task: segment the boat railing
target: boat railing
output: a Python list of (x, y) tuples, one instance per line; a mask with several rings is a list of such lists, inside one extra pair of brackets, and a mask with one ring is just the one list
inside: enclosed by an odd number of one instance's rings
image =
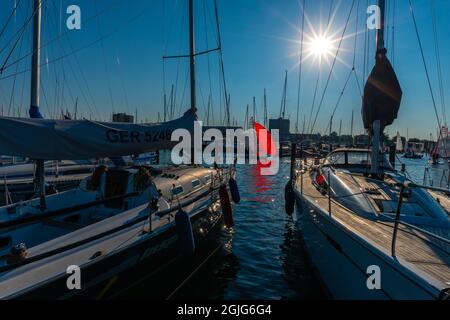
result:
[[(440, 178), (439, 183), (439, 187), (442, 188), (450, 188), (450, 172), (448, 169), (444, 169)], [(434, 181), (431, 175), (429, 166), (424, 169), (423, 181), (423, 185), (425, 185), (433, 187), (434, 185)], [(447, 190), (447, 192), (450, 192), (450, 190)]]
[[(407, 183), (403, 184), (400, 184), (400, 190), (395, 219), (394, 220), (394, 227), (392, 240), (391, 247), (391, 253), (394, 258), (396, 255), (396, 242), (398, 237), (398, 233), (400, 225), (402, 225), (419, 232), (429, 237), (444, 243), (445, 244), (450, 246), (450, 240), (446, 238), (440, 236), (429, 231), (411, 224), (405, 222), (400, 220), (401, 214), (401, 210), (405, 193), (409, 189), (415, 189), (420, 188), (433, 191), (444, 192), (448, 193), (449, 190), (441, 188), (411, 183)], [(412, 235), (420, 238), (420, 236), (412, 233)], [(448, 251), (440, 248), (448, 254), (450, 253)], [(387, 217), (391, 219), (393, 218)]]
[[(448, 194), (450, 190), (442, 188), (416, 184), (410, 183), (405, 184), (397, 184), (400, 188), (400, 195), (398, 201), (395, 218), (386, 215), (381, 213), (379, 215), (388, 220), (394, 222), (394, 226), (391, 247), (391, 253), (394, 258), (396, 255), (396, 244), (400, 227), (403, 226), (418, 232), (423, 235), (427, 236), (444, 244), (447, 246), (450, 246), (450, 240), (434, 233), (419, 227), (406, 222), (400, 220), (401, 216), (401, 210), (403, 203), (405, 193), (408, 189), (412, 189), (419, 188), (426, 189), (432, 191), (443, 192)], [(328, 172), (328, 184), (327, 193), (326, 197), (328, 198), (328, 213), (331, 218), (332, 216), (332, 203), (333, 199), (331, 189), (332, 191), (332, 181), (330, 178), (330, 172)], [(412, 235), (428, 242), (430, 242), (430, 239), (425, 239), (418, 234), (410, 233)], [(440, 247), (439, 248), (447, 254), (450, 254), (450, 252)]]
[[(419, 227), (400, 220), (401, 216), (401, 210), (403, 203), (405, 192), (409, 189), (415, 189), (420, 188), (432, 191), (441, 192), (445, 194), (449, 194), (450, 190), (445, 188), (416, 184), (408, 182), (409, 183), (397, 184), (395, 185), (400, 188), (400, 196), (399, 196), (395, 218), (381, 213), (379, 215), (394, 223), (394, 227), (391, 246), (391, 253), (394, 258), (396, 255), (396, 244), (400, 226), (403, 226), (418, 232), (423, 235), (438, 241), (450, 247), (450, 239), (445, 238), (434, 233)], [(332, 216), (332, 205), (333, 199), (332, 192), (332, 182), (329, 170), (327, 177), (327, 189), (323, 197), (328, 198), (328, 213), (331, 218)], [(302, 158), (300, 162), (294, 165), (300, 165), (299, 168), (302, 173), (306, 166), (306, 158)], [(428, 242), (432, 242), (431, 241), (420, 236), (419, 234), (412, 233), (410, 234)], [(303, 174), (300, 174), (301, 190), (301, 194), (303, 194)], [(438, 247), (447, 254), (450, 254), (447, 250), (438, 246)], [(365, 194), (365, 192), (361, 192), (361, 193), (349, 195), (353, 196), (361, 194)]]
[[(30, 257), (18, 262), (4, 266), (0, 266), (0, 274), (31, 263), (45, 259), (50, 257), (93, 242), (97, 240), (102, 239), (113, 234), (132, 227), (149, 219), (149, 215), (141, 215), (120, 225), (105, 231), (61, 247)], [(186, 207), (208, 195), (212, 192), (218, 190), (218, 186), (214, 188), (211, 188), (189, 199), (180, 202), (179, 206), (174, 206), (164, 210), (151, 213), (151, 215), (157, 215), (162, 217)]]

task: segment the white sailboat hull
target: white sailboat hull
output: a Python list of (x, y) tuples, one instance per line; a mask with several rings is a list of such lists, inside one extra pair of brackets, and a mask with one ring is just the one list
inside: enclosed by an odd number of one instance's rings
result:
[[(367, 300), (421, 300), (438, 299), (439, 292), (421, 277), (406, 268), (374, 244), (356, 234), (329, 216), (329, 214), (296, 191), (298, 214), (297, 222), (302, 234), (311, 262), (318, 272), (322, 281), (330, 296), (336, 299)], [(368, 276), (367, 270), (368, 266), (378, 266), (381, 271), (381, 289), (370, 290), (367, 285)]]

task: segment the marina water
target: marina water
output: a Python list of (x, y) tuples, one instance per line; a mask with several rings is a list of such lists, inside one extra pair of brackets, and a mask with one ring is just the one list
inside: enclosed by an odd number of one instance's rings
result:
[[(327, 299), (320, 281), (311, 266), (304, 248), (300, 231), (295, 224), (294, 218), (287, 216), (284, 211), (284, 188), (289, 178), (289, 160), (284, 160), (280, 165), (280, 172), (275, 176), (260, 176), (257, 166), (238, 166), (238, 182), (241, 194), (241, 203), (234, 207), (235, 228), (231, 231), (222, 228), (210, 236), (207, 241), (198, 251), (194, 259), (171, 266), (155, 276), (120, 294), (118, 298), (157, 299), (163, 298), (180, 299)], [(448, 165), (429, 166), (427, 159), (411, 160), (401, 158), (400, 161), (405, 164), (408, 173), (418, 184), (423, 182), (425, 168), (428, 167), (434, 185), (445, 184), (448, 174)], [(399, 169), (401, 162), (396, 161)]]

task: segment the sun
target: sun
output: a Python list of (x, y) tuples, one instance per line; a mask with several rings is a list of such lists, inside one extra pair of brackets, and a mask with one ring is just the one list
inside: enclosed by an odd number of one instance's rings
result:
[(308, 55), (313, 56), (316, 58), (321, 59), (325, 57), (331, 56), (333, 53), (333, 41), (328, 37), (324, 35), (319, 35), (312, 37), (307, 43), (307, 45)]

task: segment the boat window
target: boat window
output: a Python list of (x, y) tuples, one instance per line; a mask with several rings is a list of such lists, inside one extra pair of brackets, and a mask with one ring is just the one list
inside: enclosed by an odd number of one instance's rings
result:
[(349, 152), (348, 155), (348, 164), (351, 165), (364, 165), (364, 166), (372, 164), (371, 163), (370, 158), (370, 154), (366, 152)]
[(182, 194), (184, 191), (183, 187), (181, 186), (177, 186), (172, 189), (172, 194), (175, 196)]
[(195, 188), (199, 187), (201, 183), (199, 179), (195, 179), (197, 180), (193, 180), (192, 183), (192, 187)]

